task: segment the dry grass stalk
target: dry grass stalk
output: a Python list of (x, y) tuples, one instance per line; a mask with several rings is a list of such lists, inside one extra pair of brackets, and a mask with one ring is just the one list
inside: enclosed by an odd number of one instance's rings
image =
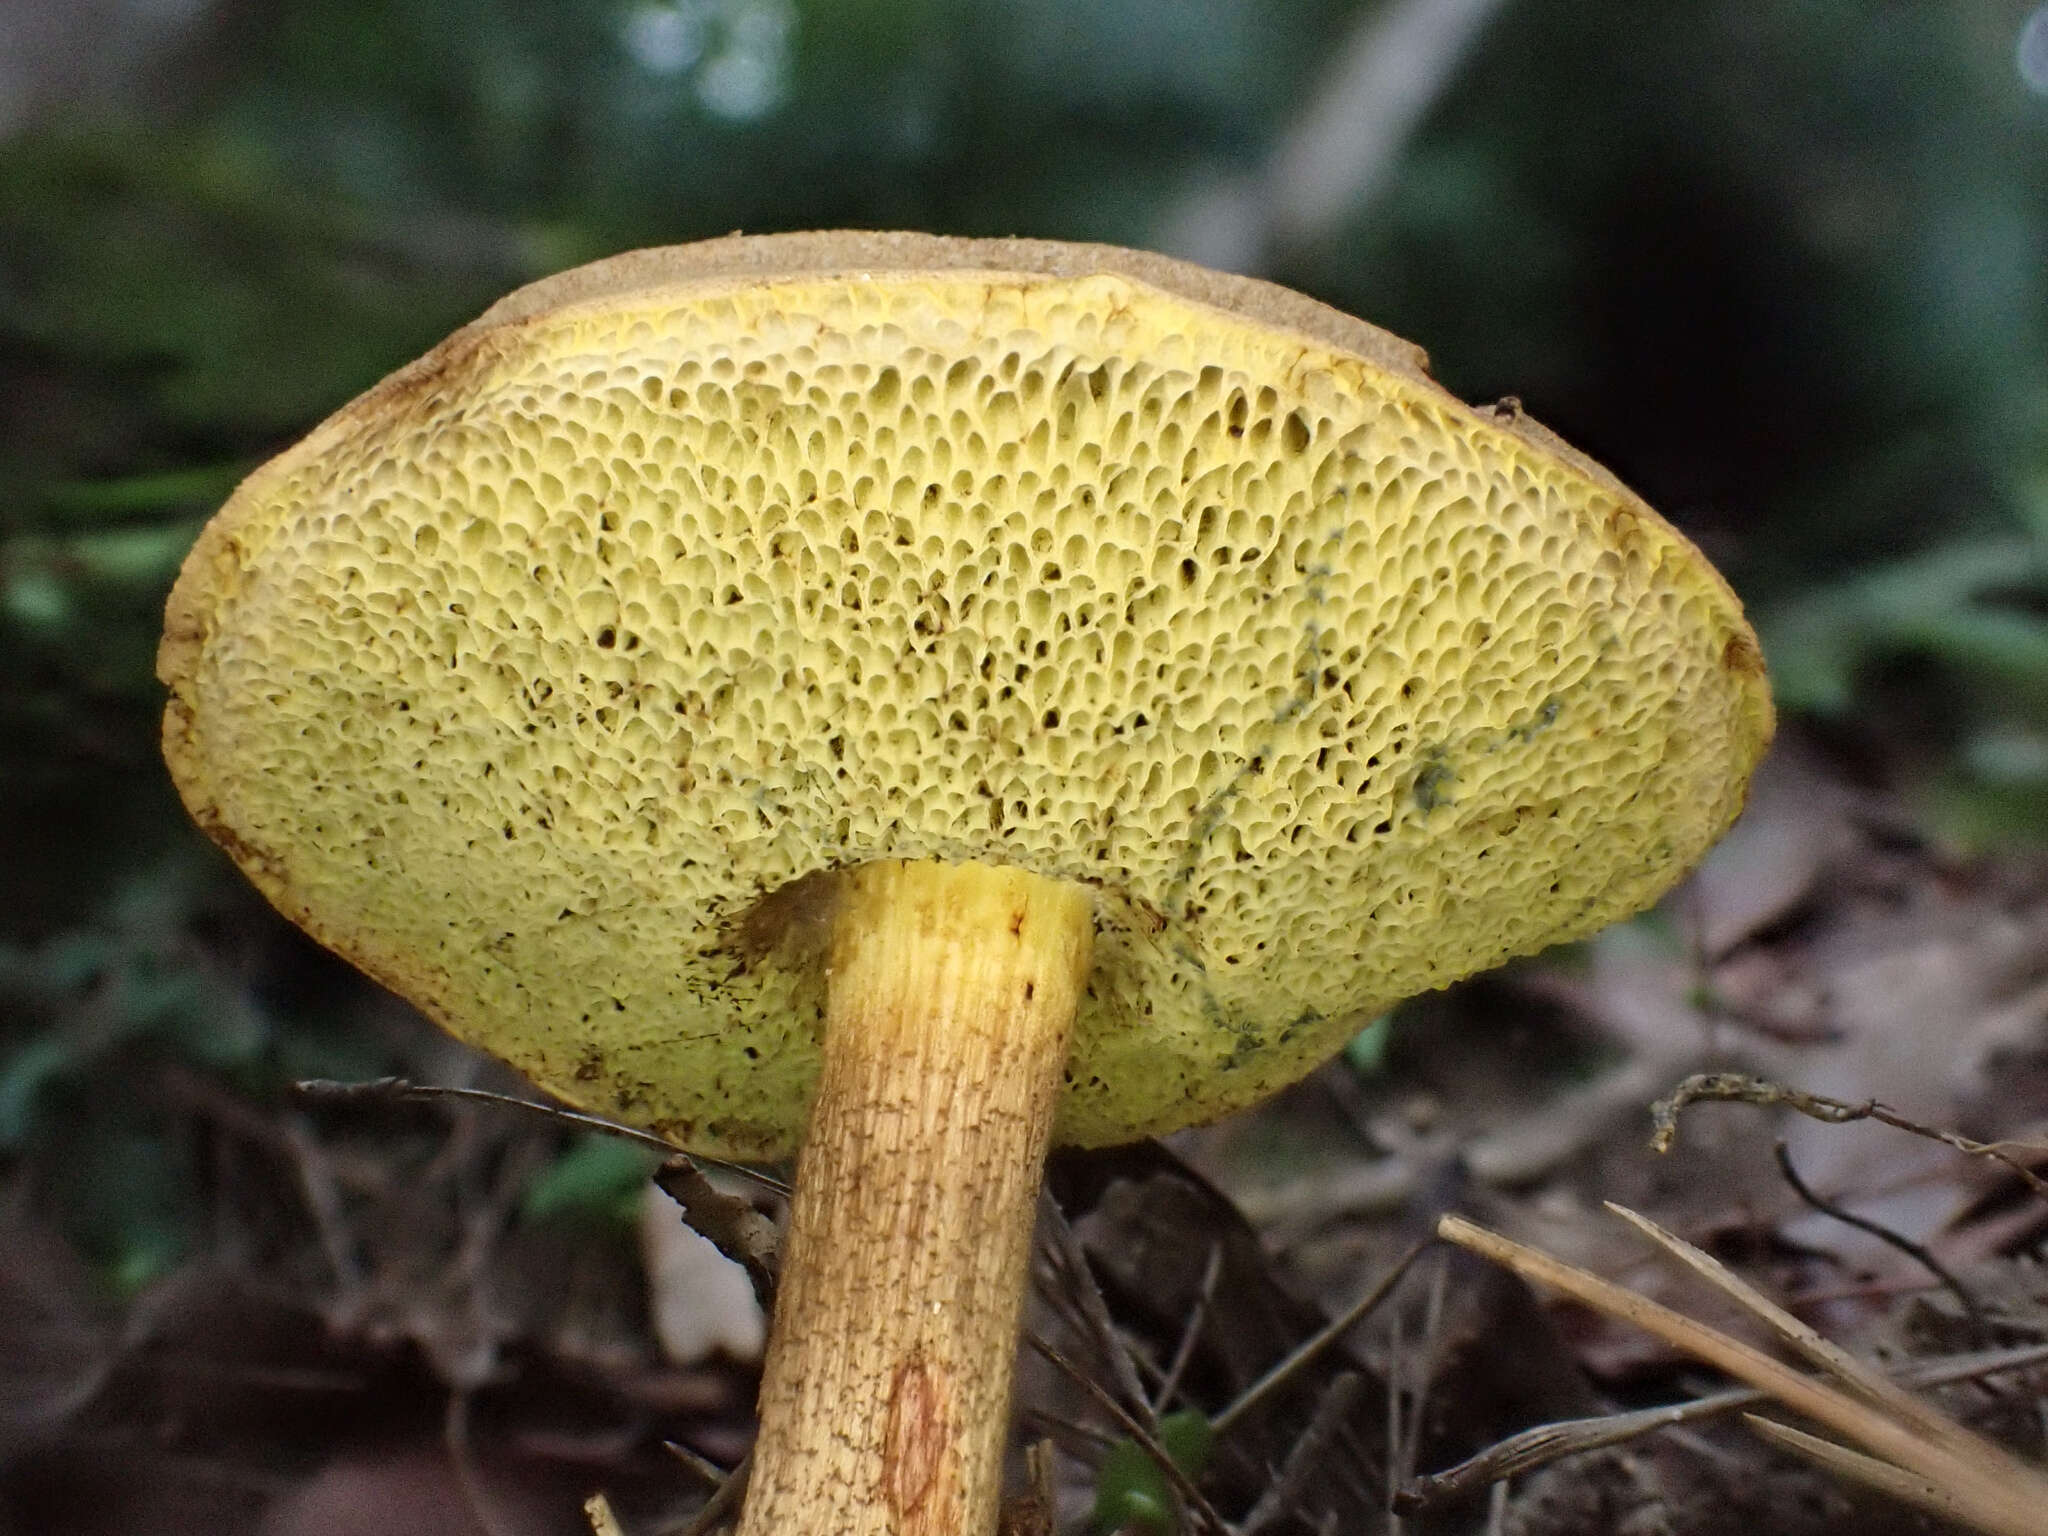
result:
[[(1767, 1393), (1742, 1386), (1679, 1403), (1534, 1426), (1513, 1434), (1450, 1468), (1414, 1478), (1393, 1497), (1396, 1514), (1419, 1514), (1458, 1500), (1480, 1488), (1497, 1485), (1565, 1459), (1622, 1444), (1662, 1430), (1691, 1425), (1754, 1409), (1770, 1400)], [(2034, 1369), (2048, 1362), (2048, 1345), (2035, 1344), (2005, 1349), (1976, 1351), (1921, 1360), (1898, 1371), (1897, 1379), (1910, 1386), (1932, 1387), (1979, 1379), (2002, 1372)]]
[(1756, 1348), (1589, 1272), (1451, 1215), (1439, 1222), (1438, 1236), (1502, 1264), (1519, 1275), (1637, 1327), (1771, 1396), (1783, 1405), (1859, 1445), (1867, 1455), (1778, 1425), (1764, 1434), (1835, 1471), (1995, 1536), (2037, 1536), (2048, 1527), (2048, 1477), (1968, 1430), (1809, 1329), (1702, 1252), (1634, 1213), (1609, 1205), (1659, 1245), (1767, 1323), (1779, 1337), (1835, 1379), (1807, 1375)]

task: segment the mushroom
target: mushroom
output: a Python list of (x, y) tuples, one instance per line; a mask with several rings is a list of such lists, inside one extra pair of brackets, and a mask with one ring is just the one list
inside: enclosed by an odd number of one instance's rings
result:
[(451, 1030), (560, 1096), (724, 1158), (801, 1158), (744, 1529), (751, 1534), (991, 1531), (1035, 1199), (1047, 1143), (1112, 1144), (1216, 1119), (1300, 1078), (1391, 1002), (1600, 927), (1653, 901), (1726, 829), (1773, 725), (1761, 655), (1734, 596), (1701, 554), (1614, 478), (1515, 411), (1473, 411), (1431, 382), (1418, 349), (1290, 291), (1100, 245), (838, 233), (725, 239), (616, 257), (522, 288), (251, 475), (203, 533), (171, 594), (161, 655), (167, 759), (190, 811), (283, 913)]

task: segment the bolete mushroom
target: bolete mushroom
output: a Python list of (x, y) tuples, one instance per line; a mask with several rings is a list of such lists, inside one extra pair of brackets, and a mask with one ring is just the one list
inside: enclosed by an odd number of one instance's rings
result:
[(1735, 598), (1702, 555), (1618, 482), (1516, 412), (1470, 410), (1429, 380), (1419, 350), (1290, 291), (1099, 245), (846, 233), (729, 239), (617, 257), (522, 288), (251, 475), (204, 532), (169, 599), (165, 752), (190, 811), (285, 914), (442, 1023), (562, 1097), (727, 1158), (802, 1157), (744, 1530), (757, 1536), (992, 1529), (1034, 1199), (1047, 1140), (1104, 1145), (1214, 1119), (1299, 1078), (1390, 1002), (1597, 928), (1652, 901), (1729, 825), (1773, 722), (1760, 654)]

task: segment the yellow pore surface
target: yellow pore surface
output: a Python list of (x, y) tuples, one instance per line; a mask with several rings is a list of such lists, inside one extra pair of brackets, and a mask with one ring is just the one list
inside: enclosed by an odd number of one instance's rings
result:
[(1624, 490), (1411, 376), (1127, 277), (961, 272), (704, 283), (611, 296), (464, 332), (252, 477), (208, 529), (174, 593), (164, 651), (168, 759), (193, 812), (285, 913), (446, 1025), (566, 1097), (718, 1154), (767, 1157), (794, 1145), (817, 1066), (828, 881), (799, 878), (884, 857), (1007, 862), (1094, 888), (1098, 931), (1058, 1125), (1065, 1141), (1108, 1143), (1216, 1117), (1302, 1075), (1392, 1001), (1595, 929), (1654, 900), (1731, 821), (1771, 725), (1760, 659), (1735, 599), (1693, 548)]

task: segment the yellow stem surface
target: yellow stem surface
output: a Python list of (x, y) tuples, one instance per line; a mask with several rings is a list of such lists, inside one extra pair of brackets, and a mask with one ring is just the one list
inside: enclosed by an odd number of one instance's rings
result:
[(759, 1406), (760, 1425), (741, 1536), (984, 1536), (996, 1528), (1015, 1350), (1036, 1202), (1072, 1020), (1088, 968), (1093, 932), (1087, 891), (1011, 868), (883, 861), (852, 872), (838, 911), (831, 952), (824, 1064), (803, 1150)]

